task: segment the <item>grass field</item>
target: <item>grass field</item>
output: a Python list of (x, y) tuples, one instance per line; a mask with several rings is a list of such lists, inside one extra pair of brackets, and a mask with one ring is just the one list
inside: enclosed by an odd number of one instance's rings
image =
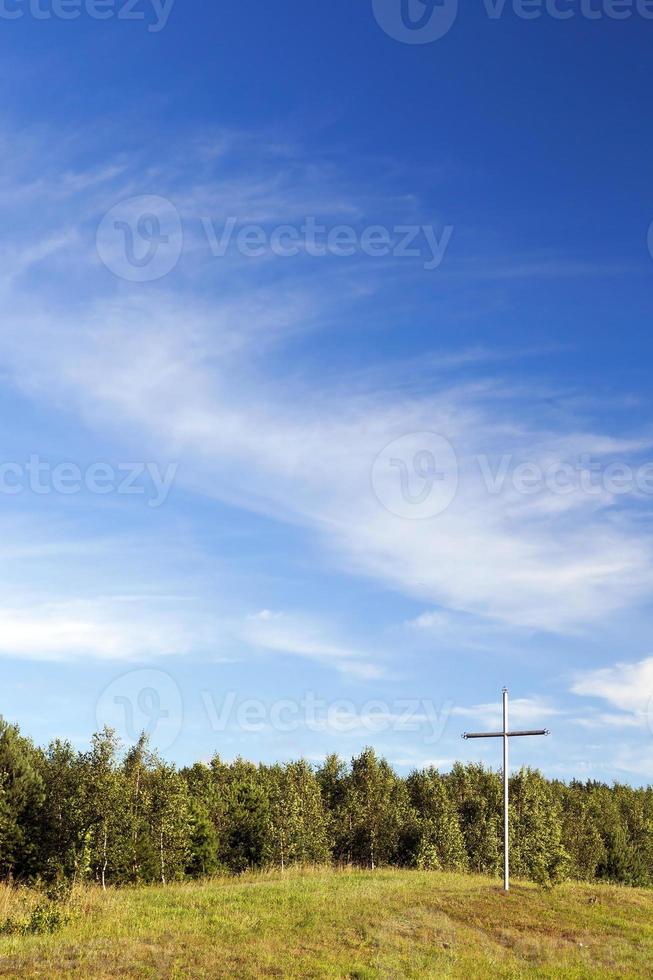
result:
[[(290, 977), (413, 978), (436, 977), (651, 977), (653, 973), (653, 892), (605, 886), (564, 885), (548, 892), (527, 884), (516, 884), (510, 896), (504, 896), (497, 881), (471, 876), (389, 870), (338, 872), (322, 871), (248, 876), (201, 883), (107, 891), (87, 888), (72, 895), (73, 919), (56, 933), (40, 935), (7, 935), (0, 937), (0, 975), (12, 977)], [(32, 891), (0, 888), (0, 921), (25, 919), (39, 899)]]

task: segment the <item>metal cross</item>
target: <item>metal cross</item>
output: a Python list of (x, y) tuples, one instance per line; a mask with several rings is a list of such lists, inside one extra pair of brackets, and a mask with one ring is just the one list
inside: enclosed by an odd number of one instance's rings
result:
[(463, 739), (490, 738), (503, 738), (503, 791), (504, 845), (504, 891), (509, 892), (509, 795), (508, 740), (512, 737), (535, 736), (545, 736), (551, 733), (546, 729), (508, 731), (508, 689), (503, 687), (503, 731), (497, 732), (463, 733)]

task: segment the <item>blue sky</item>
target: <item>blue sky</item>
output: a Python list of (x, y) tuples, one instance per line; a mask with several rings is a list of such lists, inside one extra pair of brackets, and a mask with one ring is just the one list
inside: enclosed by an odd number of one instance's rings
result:
[(41, 742), (60, 735), (83, 747), (98, 724), (113, 723), (125, 742), (143, 725), (166, 756), (182, 763), (219, 753), (262, 760), (354, 752), (371, 742), (399, 768), (480, 758), (497, 765), (496, 746), (461, 742), (461, 731), (497, 723), (501, 687), (510, 686), (516, 722), (552, 728), (552, 738), (515, 747), (513, 762), (535, 764), (552, 776), (648, 781), (653, 768), (652, 528), (653, 460), (650, 377), (652, 291), (653, 151), (648, 111), (653, 27), (646, 5), (591, 0), (535, 6), (409, 3), (409, 15), (451, 27), (433, 41), (401, 27), (399, 0), (343, 2), (108, 4), (100, 21), (92, 4), (6, 1), (0, 9), (3, 77), (1, 209), (0, 458), (2, 713)]

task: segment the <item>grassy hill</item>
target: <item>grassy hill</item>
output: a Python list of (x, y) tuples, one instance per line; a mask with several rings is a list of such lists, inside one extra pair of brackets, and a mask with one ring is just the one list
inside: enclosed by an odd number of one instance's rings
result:
[[(517, 882), (510, 896), (503, 895), (498, 882), (475, 876), (391, 870), (338, 872), (320, 871), (245, 876), (238, 879), (216, 879), (211, 882), (108, 891), (85, 888), (71, 898), (72, 920), (52, 934), (28, 935), (15, 934), (0, 936), (0, 975), (15, 977), (350, 977), (354, 978), (435, 977), (650, 977), (653, 960), (653, 891), (567, 884), (550, 891)], [(0, 889), (0, 922), (47, 922), (49, 910), (32, 913), (39, 900), (35, 892), (5, 887)]]

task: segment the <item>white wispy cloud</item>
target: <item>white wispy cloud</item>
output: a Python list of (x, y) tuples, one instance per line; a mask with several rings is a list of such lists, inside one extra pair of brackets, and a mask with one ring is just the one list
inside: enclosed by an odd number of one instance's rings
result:
[[(74, 402), (91, 424), (140, 432), (149, 446), (180, 459), (179, 477), (228, 502), (311, 527), (318, 533), (332, 561), (349, 571), (372, 577), (404, 593), (447, 607), (519, 626), (570, 631), (638, 601), (652, 584), (652, 544), (634, 518), (607, 494), (555, 498), (555, 509), (547, 496), (525, 496), (509, 488), (502, 494), (489, 494), (473, 467), (475, 453), (491, 452), (499, 443), (544, 464), (555, 454), (564, 460), (557, 437), (525, 422), (505, 433), (501, 406), (457, 388), (430, 398), (389, 404), (383, 393), (351, 395), (346, 403), (331, 400), (327, 391), (309, 398), (300, 383), (295, 393), (267, 375), (249, 350), (225, 353), (221, 311), (186, 310), (184, 315), (166, 300), (150, 301), (147, 315), (138, 302), (121, 317), (117, 310), (94, 311), (96, 327), (84, 333), (84, 324), (21, 324), (20, 335), (34, 343), (15, 349), (15, 332), (8, 353), (20, 382), (30, 391), (43, 391), (54, 361), (58, 369), (47, 394)], [(370, 488), (374, 457), (394, 438), (426, 430), (444, 433), (457, 449), (460, 471), (458, 495), (446, 512), (429, 521), (409, 521), (386, 511)], [(598, 443), (594, 434), (564, 437), (564, 453), (574, 444), (579, 454)], [(43, 364), (31, 355), (46, 330), (57, 337), (56, 349), (41, 344)]]
[[(538, 723), (543, 722), (550, 718), (565, 715), (564, 711), (553, 706), (540, 697), (510, 699), (509, 708), (509, 721), (511, 729), (517, 726), (532, 728), (538, 727)], [(457, 706), (451, 709), (452, 715), (467, 718), (476, 722), (475, 728), (486, 726), (500, 731), (502, 724), (502, 706), (498, 703), (484, 703), (471, 706)]]
[(335, 668), (342, 673), (358, 679), (369, 680), (383, 675), (383, 668), (376, 662), (377, 658), (348, 644), (341, 642), (329, 635), (333, 627), (302, 615), (295, 615), (264, 610), (247, 617), (238, 635), (250, 646), (275, 653), (300, 656)]
[(641, 727), (641, 721), (633, 715), (622, 713), (593, 712), (581, 717), (568, 719), (571, 723), (590, 730), (610, 728), (634, 728)]
[(84, 658), (128, 661), (161, 656), (186, 654), (197, 644), (198, 638), (193, 630), (184, 630), (180, 622), (159, 610), (149, 610), (149, 615), (140, 610), (135, 617), (120, 604), (109, 602), (74, 601), (48, 604), (44, 606), (31, 605), (28, 609), (0, 608), (0, 655), (22, 658), (57, 661)]
[[(621, 439), (573, 420), (548, 422), (533, 405), (533, 391), (512, 390), (494, 376), (464, 384), (440, 384), (434, 393), (398, 391), (393, 378), (332, 384), (315, 369), (302, 368), (296, 340), (350, 311), (361, 288), (373, 290), (385, 273), (366, 268), (363, 282), (353, 275), (335, 279), (280, 264), (278, 280), (261, 282), (261, 266), (247, 258), (222, 265), (199, 246), (199, 217), (236, 212), (244, 221), (288, 221), (310, 214), (368, 216), (381, 204), (331, 171), (322, 173), (262, 150), (244, 175), (210, 169), (228, 153), (228, 141), (215, 156), (172, 155), (142, 179), (141, 161), (120, 160), (97, 173), (74, 172), (59, 208), (48, 187), (61, 175), (54, 171), (23, 188), (23, 200), (51, 202), (41, 225), (20, 226), (21, 259), (1, 287), (9, 312), (0, 333), (0, 362), (15, 386), (37, 401), (76, 413), (84, 425), (180, 461), (179, 481), (196, 492), (305, 528), (330, 565), (439, 608), (436, 616), (464, 613), (509, 628), (575, 632), (642, 601), (653, 585), (653, 541), (625, 501), (606, 491), (561, 495), (520, 493), (510, 485), (491, 493), (479, 472), (478, 457), (500, 458), (504, 454), (545, 467), (585, 454), (634, 459), (647, 447), (644, 436)], [(127, 285), (101, 267), (92, 240), (101, 213), (127, 193), (143, 193), (143, 184), (171, 197), (194, 228), (178, 271), (159, 284)], [(458, 461), (458, 492), (448, 509), (430, 520), (410, 520), (387, 511), (371, 487), (374, 459), (392, 440), (422, 432), (442, 433), (454, 446)], [(283, 650), (371, 676), (373, 659), (300, 623), (274, 619), (248, 622), (248, 640), (268, 650)], [(297, 372), (280, 371), (274, 360), (282, 349)], [(11, 213), (10, 184), (5, 180), (3, 206)], [(37, 265), (40, 285), (25, 289)], [(446, 620), (421, 620), (420, 627), (443, 625)]]
[(620, 710), (623, 715), (603, 715), (608, 725), (653, 723), (653, 657), (648, 657), (634, 663), (618, 663), (611, 666), (577, 673), (571, 689), (574, 694), (599, 699)]

